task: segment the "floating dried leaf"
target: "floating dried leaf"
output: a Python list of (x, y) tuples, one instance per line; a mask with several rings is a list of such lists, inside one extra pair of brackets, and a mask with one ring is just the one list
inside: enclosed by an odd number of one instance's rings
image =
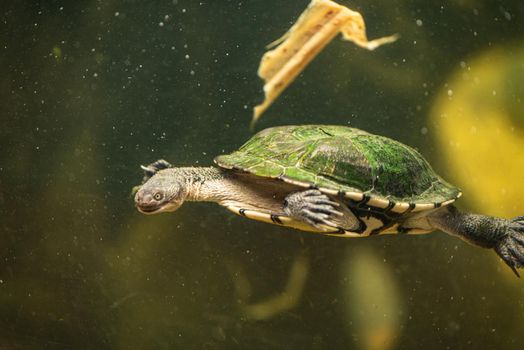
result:
[(254, 115), (251, 125), (252, 129), (261, 115), (306, 66), (338, 33), (342, 34), (343, 38), (369, 50), (373, 50), (381, 45), (395, 41), (399, 37), (395, 35), (368, 41), (365, 30), (365, 23), (360, 13), (351, 10), (332, 1), (326, 0), (313, 0), (297, 21), (285, 35), (268, 46), (268, 48), (278, 46), (264, 54), (259, 67), (258, 74), (265, 82), (264, 88), (265, 98), (264, 102), (254, 108)]

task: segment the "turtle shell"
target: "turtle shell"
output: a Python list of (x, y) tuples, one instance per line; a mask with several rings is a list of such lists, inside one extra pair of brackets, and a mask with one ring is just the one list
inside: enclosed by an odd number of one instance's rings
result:
[(414, 149), (391, 139), (366, 132), (358, 129), (341, 126), (317, 125), (285, 126), (269, 128), (258, 133), (233, 153), (216, 157), (215, 162), (221, 167), (250, 173), (257, 176), (279, 179), (303, 187), (317, 188), (326, 194), (343, 196), (361, 204), (391, 210), (398, 213), (427, 210), (452, 203), (461, 194), (460, 190), (445, 181), (435, 173), (426, 160)]

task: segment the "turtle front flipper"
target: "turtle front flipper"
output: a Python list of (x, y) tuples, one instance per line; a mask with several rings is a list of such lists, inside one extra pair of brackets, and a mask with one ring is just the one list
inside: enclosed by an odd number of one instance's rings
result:
[(144, 176), (142, 181), (142, 185), (143, 184), (159, 171), (165, 169), (174, 167), (173, 166), (173, 165), (166, 161), (162, 159), (160, 159), (146, 166), (140, 165), (141, 169), (144, 170)]
[(430, 222), (436, 228), (459, 237), (475, 245), (487, 248), (492, 248), (513, 271), (516, 275), (520, 277), (517, 269), (524, 267), (524, 215), (513, 219), (506, 219), (475, 214), (462, 213), (452, 205), (434, 213), (429, 218)]
[(312, 189), (303, 191), (291, 193), (284, 199), (284, 211), (286, 215), (294, 219), (305, 223), (317, 229), (323, 230), (323, 226), (327, 226), (326, 231), (332, 231), (328, 228), (351, 230), (358, 225), (358, 221), (351, 212), (340, 203), (334, 201), (317, 189)]

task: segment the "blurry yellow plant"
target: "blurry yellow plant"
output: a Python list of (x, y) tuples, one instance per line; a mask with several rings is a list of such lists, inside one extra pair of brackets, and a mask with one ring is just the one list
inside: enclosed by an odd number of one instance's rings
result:
[(524, 195), (524, 104), (524, 46), (517, 50), (505, 48), (492, 49), (479, 55), (468, 62), (461, 62), (461, 67), (451, 78), (434, 105), (430, 118), (437, 125), (436, 136), (457, 185), (463, 188), (466, 196), (477, 210), (486, 212), (492, 215), (510, 217), (522, 215), (524, 211), (522, 199)]
[(401, 333), (405, 310), (404, 299), (394, 272), (389, 265), (372, 250), (360, 247), (357, 249), (348, 249), (340, 267), (340, 273), (343, 284), (341, 290), (342, 308), (347, 318), (345, 324), (350, 325), (348, 331), (354, 340), (357, 349), (368, 350), (383, 350), (394, 349)]

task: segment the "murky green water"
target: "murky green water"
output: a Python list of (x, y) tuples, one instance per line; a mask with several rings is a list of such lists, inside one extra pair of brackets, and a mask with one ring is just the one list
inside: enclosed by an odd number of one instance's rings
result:
[[(215, 155), (232, 150), (251, 136), (248, 127), (252, 107), (262, 100), (262, 83), (255, 75), (265, 45), (282, 35), (309, 1), (160, 1), (150, 2), (116, 0), (75, 2), (21, 1), (1, 4), (0, 100), (2, 104), (0, 139), (0, 349), (293, 349), (517, 349), (524, 341), (524, 285), (493, 254), (441, 233), (422, 236), (387, 236), (361, 240), (329, 238), (247, 220), (209, 203), (188, 203), (176, 213), (146, 217), (137, 213), (128, 192), (142, 177), (139, 166), (163, 157), (177, 165), (210, 165)], [(440, 174), (472, 192), (479, 174), (472, 169), (466, 182), (446, 154), (460, 154), (461, 147), (445, 154), (447, 131), (438, 117), (431, 117), (440, 95), (460, 99), (450, 82), (458, 75), (475, 83), (465, 91), (484, 89), (499, 99), (482, 98), (482, 111), (493, 108), (493, 117), (508, 121), (509, 131), (519, 141), (524, 133), (524, 69), (518, 55), (524, 45), (523, 6), (521, 1), (342, 1), (363, 13), (371, 38), (400, 32), (401, 40), (370, 53), (335, 39), (262, 118), (258, 129), (276, 125), (310, 123), (347, 124), (398, 139), (417, 148), (430, 159)], [(505, 200), (506, 196), (522, 189), (522, 176), (513, 175), (473, 190), (500, 197), (500, 205), (465, 193), (461, 208), (508, 216), (524, 213), (523, 202)], [(491, 49), (514, 62), (502, 88), (488, 86), (480, 68), (471, 73), (470, 63)], [(488, 164), (512, 149), (514, 161), (505, 168), (522, 167), (524, 160), (513, 146), (463, 158), (465, 163), (483, 157)], [(477, 125), (459, 126), (464, 139), (477, 132)], [(494, 135), (504, 139), (504, 130), (493, 128)], [(487, 67), (500, 68), (495, 59)], [(474, 114), (471, 123), (483, 122)]]

